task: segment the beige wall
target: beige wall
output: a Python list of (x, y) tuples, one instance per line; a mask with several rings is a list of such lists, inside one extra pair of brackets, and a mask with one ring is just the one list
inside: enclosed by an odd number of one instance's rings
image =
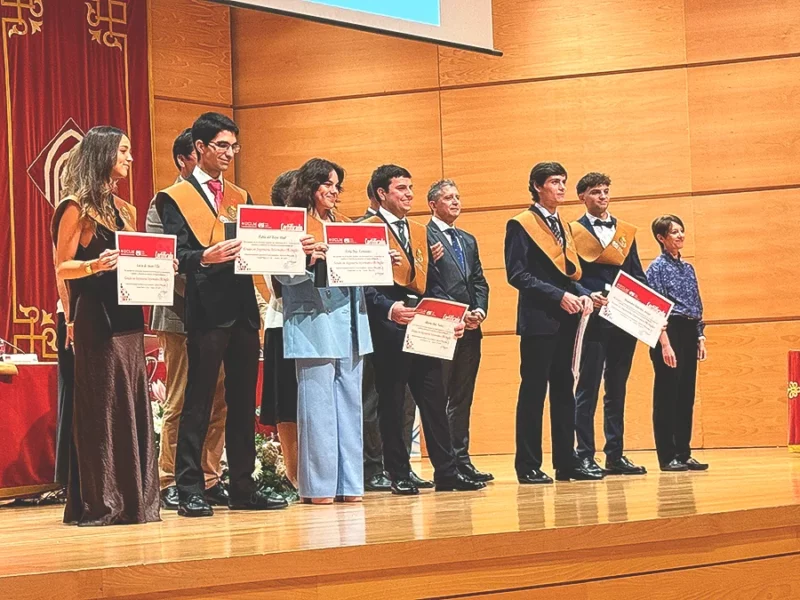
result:
[[(541, 160), (560, 160), (570, 172), (572, 184), (589, 169), (605, 171), (613, 178), (614, 214), (638, 224), (641, 257), (648, 263), (659, 252), (649, 233), (649, 222), (660, 213), (675, 212), (687, 223), (686, 256), (697, 268), (706, 309), (709, 360), (701, 366), (693, 445), (700, 447), (779, 445), (786, 444), (786, 350), (800, 346), (800, 308), (794, 292), (793, 235), (780, 225), (796, 222), (800, 169), (800, 4), (783, 0), (765, 4), (742, 0), (537, 0), (494, 0), (495, 43), (506, 55), (496, 58), (193, 0), (151, 0), (157, 173), (160, 184), (172, 178), (168, 147), (175, 133), (196, 114), (211, 107), (234, 112), (244, 149), (238, 160), (237, 180), (256, 196), (267, 196), (274, 177), (316, 155), (340, 162), (347, 170), (343, 207), (351, 215), (364, 213), (366, 180), (374, 167), (387, 161), (402, 164), (413, 173), (418, 195), (416, 211), (424, 221), (424, 193), (431, 182), (444, 175), (457, 180), (467, 210), (459, 225), (477, 235), (492, 292), (473, 426), (474, 452), (513, 452), (514, 407), (518, 382), (518, 339), (513, 335), (516, 295), (505, 282), (502, 254), (504, 222), (528, 204), (527, 179), (531, 165)], [(629, 448), (653, 447), (650, 418), (652, 371), (645, 347), (639, 346), (629, 387), (626, 440)], [(582, 212), (575, 198), (564, 212), (573, 218)], [(197, 47), (194, 55), (185, 51), (190, 39)], [(220, 25), (208, 35), (208, 18)]]

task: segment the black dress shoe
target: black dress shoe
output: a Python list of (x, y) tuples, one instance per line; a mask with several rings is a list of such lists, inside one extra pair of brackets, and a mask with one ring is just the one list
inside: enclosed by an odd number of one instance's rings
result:
[(439, 479), (435, 481), (435, 487), (436, 491), (476, 491), (487, 487), (485, 482), (476, 481), (460, 473), (456, 473), (455, 475)]
[(391, 492), (391, 481), (388, 477), (385, 472), (381, 472), (374, 475), (365, 481), (365, 491), (372, 492)]
[(535, 469), (523, 474), (518, 475), (518, 482), (521, 484), (553, 484), (553, 479), (545, 473), (539, 469)]
[(229, 509), (234, 510), (273, 510), (287, 508), (288, 502), (279, 495), (272, 492), (255, 491), (246, 500), (239, 500), (229, 499), (228, 504)]
[(623, 456), (613, 460), (606, 459), (605, 470), (607, 475), (637, 475), (646, 474), (647, 470), (644, 466), (638, 466), (632, 463), (627, 457)]
[(589, 471), (595, 472), (603, 476), (604, 472), (602, 467), (598, 464), (594, 458), (587, 458), (589, 457), (581, 459), (581, 466), (585, 469)]
[(484, 473), (477, 470), (475, 466), (470, 463), (463, 465), (459, 465), (457, 468), (459, 473), (474, 481), (483, 482), (488, 482), (494, 480), (494, 476), (490, 473)]
[(393, 494), (404, 495), (419, 495), (419, 488), (409, 479), (397, 479), (391, 482), (391, 490)]
[(661, 471), (670, 472), (677, 472), (688, 471), (689, 468), (687, 464), (680, 461), (676, 459), (674, 459), (666, 464), (662, 464), (660, 467)]
[(419, 489), (430, 489), (434, 488), (434, 481), (425, 480), (420, 477), (411, 469), (409, 477), (410, 481)]
[(168, 510), (178, 510), (179, 506), (179, 497), (177, 487), (173, 485), (160, 491), (161, 501), (161, 508)]
[(214, 486), (205, 490), (205, 497), (208, 503), (213, 506), (227, 506), (229, 501), (229, 496), (226, 488), (221, 482), (217, 482)]
[(695, 471), (703, 471), (708, 469), (709, 465), (706, 463), (701, 463), (692, 457), (691, 457), (683, 463), (687, 466), (688, 470)]
[(214, 512), (212, 508), (208, 503), (203, 495), (198, 493), (191, 493), (186, 499), (179, 502), (178, 515), (186, 517), (208, 517), (213, 516)]
[(572, 480), (585, 481), (598, 481), (604, 479), (604, 473), (590, 470), (581, 465), (568, 469), (556, 469), (556, 481), (568, 481)]

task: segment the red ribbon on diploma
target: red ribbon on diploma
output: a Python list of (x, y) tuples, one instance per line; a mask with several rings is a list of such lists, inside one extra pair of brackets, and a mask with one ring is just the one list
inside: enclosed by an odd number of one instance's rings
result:
[(791, 350), (788, 354), (788, 384), (787, 388), (788, 420), (788, 447), (791, 452), (800, 452), (800, 350)]

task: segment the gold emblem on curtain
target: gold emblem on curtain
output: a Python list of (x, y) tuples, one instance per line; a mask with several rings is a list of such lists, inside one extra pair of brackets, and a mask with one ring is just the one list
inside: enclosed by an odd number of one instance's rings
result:
[(2, 18), (4, 31), (9, 38), (15, 35), (23, 36), (29, 33), (34, 34), (41, 31), (43, 22), (42, 18), (44, 10), (43, 5), (43, 0), (0, 0), (0, 7), (16, 9), (16, 16)]
[(127, 4), (119, 0), (90, 0), (87, 4), (87, 21), (90, 27), (89, 32), (93, 41), (104, 44), (108, 47), (116, 48), (122, 51), (127, 35), (115, 29), (115, 25), (127, 25)]

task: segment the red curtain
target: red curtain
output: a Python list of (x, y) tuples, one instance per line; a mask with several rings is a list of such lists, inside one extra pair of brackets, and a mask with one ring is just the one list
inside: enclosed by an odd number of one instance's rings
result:
[(135, 162), (129, 180), (121, 183), (119, 195), (132, 201), (139, 208), (139, 227), (143, 226), (146, 209), (153, 192), (148, 77), (147, 0), (2, 0), (0, 6), (2, 49), (3, 102), (5, 110), (0, 111), (0, 315), (0, 336), (43, 359), (55, 358), (55, 311), (57, 298), (49, 227), (54, 205), (61, 199), (58, 179), (65, 155), (88, 129), (97, 125), (113, 125), (129, 133)]

